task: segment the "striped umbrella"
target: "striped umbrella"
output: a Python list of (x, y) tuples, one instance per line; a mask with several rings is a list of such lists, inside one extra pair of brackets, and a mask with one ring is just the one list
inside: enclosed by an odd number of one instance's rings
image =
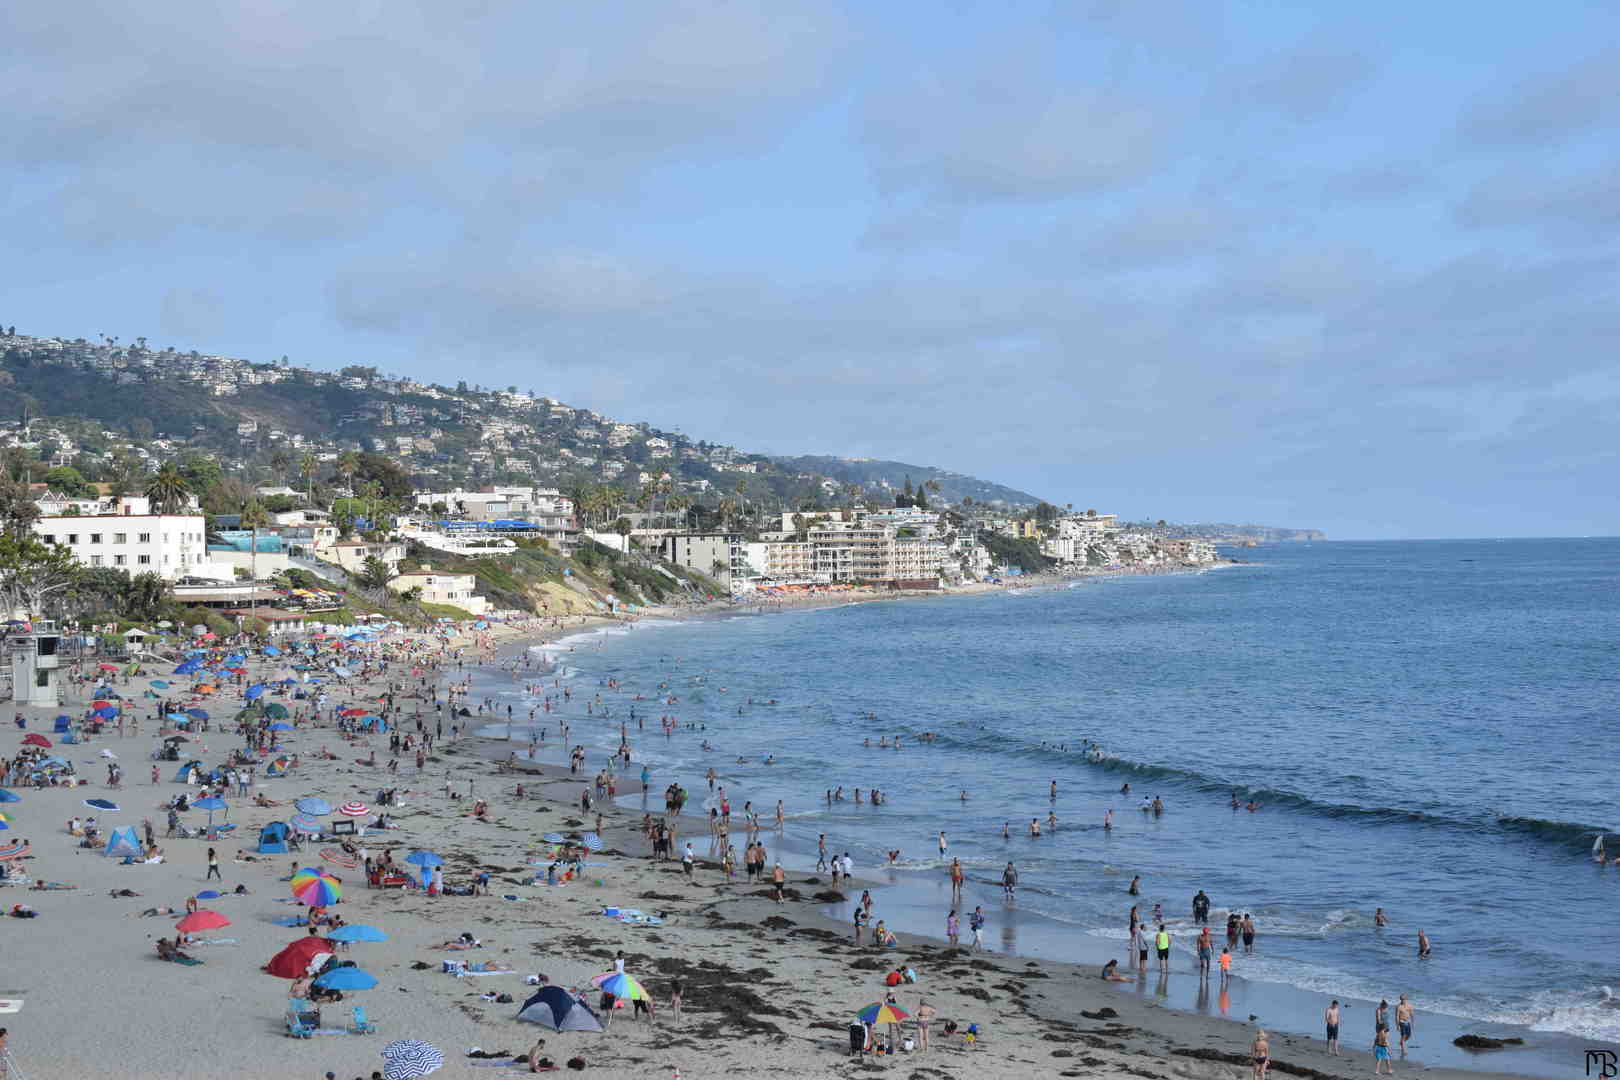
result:
[(369, 809), (365, 804), (355, 801), (351, 801), (340, 806), (336, 812), (342, 815), (353, 818), (363, 817), (369, 815)]
[(338, 879), (326, 874), (317, 872), (312, 874), (296, 874), (291, 884), (293, 895), (305, 905), (313, 907), (325, 907), (340, 901), (343, 893)]
[(359, 856), (350, 855), (338, 848), (329, 848), (320, 849), (319, 855), (322, 860), (348, 869), (354, 869), (360, 862)]
[(317, 797), (306, 797), (297, 800), (294, 804), (295, 808), (302, 813), (311, 817), (319, 817), (328, 815), (332, 813), (332, 806), (324, 800)]
[(384, 1068), (383, 1073), (385, 1080), (407, 1080), (428, 1075), (436, 1071), (444, 1065), (444, 1054), (433, 1045), (417, 1040), (399, 1040), (387, 1045), (383, 1050)]
[(581, 842), (584, 847), (591, 851), (596, 852), (602, 850), (603, 846), (603, 842), (600, 836), (596, 833), (592, 832), (584, 835)]
[(593, 977), (592, 983), (604, 992), (628, 1000), (650, 1000), (650, 996), (642, 985), (630, 975), (614, 971)]
[(0, 861), (12, 860), (29, 854), (31, 849), (29, 843), (25, 840), (20, 840), (9, 844), (0, 846)]
[(882, 1002), (878, 1002), (867, 1006), (858, 1012), (857, 1018), (868, 1024), (898, 1023), (908, 1019), (910, 1015), (896, 1006)]
[(295, 814), (290, 818), (288, 823), (291, 828), (301, 833), (319, 834), (323, 827), (321, 823), (305, 815)]
[(541, 839), (547, 843), (561, 843), (565, 839), (561, 833), (552, 832), (543, 835)]

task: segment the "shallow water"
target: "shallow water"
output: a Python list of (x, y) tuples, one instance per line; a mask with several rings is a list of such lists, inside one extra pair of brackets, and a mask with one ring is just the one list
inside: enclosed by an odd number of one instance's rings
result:
[[(749, 797), (767, 819), (784, 799), (792, 845), (810, 851), (819, 832), (869, 873), (898, 848), (898, 867), (939, 874), (938, 831), (974, 879), (969, 900), (999, 913), (998, 873), (1012, 859), (1022, 879), (1015, 918), (993, 914), (997, 944), (1091, 960), (1125, 938), (1130, 876), (1142, 874), (1142, 913), (1161, 902), (1180, 949), (1191, 945), (1190, 896), (1206, 889), (1220, 923), (1229, 908), (1254, 914), (1258, 948), (1233, 966), (1242, 977), (1360, 999), (1408, 993), (1427, 1011), (1620, 1042), (1620, 1011), (1609, 1002), (1620, 924), (1613, 916), (1620, 868), (1596, 869), (1587, 855), (1596, 834), (1620, 827), (1615, 801), (1620, 540), (1319, 543), (1237, 552), (1255, 563), (1196, 575), (1108, 580), (1071, 588), (720, 619), (577, 636), (556, 651), (576, 695), (564, 711), (598, 767), (626, 722), (637, 757), (651, 763), (654, 789), (678, 779), (701, 800), (705, 768), (718, 768), (738, 814)], [(883, 788), (887, 805), (825, 804), (826, 790)], [(939, 934), (948, 894), (930, 921), (912, 894), (904, 920)], [(668, 680), (678, 704), (629, 701)], [(661, 713), (705, 729), (661, 737)], [(1414, 937), (1421, 926), (1434, 942), (1434, 957), (1419, 961)], [(600, 692), (610, 717), (585, 716), (585, 700)], [(1144, 795), (1166, 801), (1161, 818), (1135, 808)], [(1231, 794), (1263, 804), (1257, 813), (1229, 809)], [(508, 689), (520, 722), (535, 701)], [(1026, 837), (1030, 818), (1041, 818), (1042, 838)], [(1083, 740), (1098, 743), (1104, 758), (1090, 761)], [(1392, 925), (1372, 926), (1381, 905)], [(876, 748), (899, 734), (901, 750)], [(628, 694), (599, 686), (612, 676)]]

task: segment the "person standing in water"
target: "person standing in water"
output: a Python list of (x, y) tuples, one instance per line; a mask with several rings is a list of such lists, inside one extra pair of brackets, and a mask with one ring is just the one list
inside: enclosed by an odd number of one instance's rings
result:
[(1340, 1005), (1338, 1000), (1334, 999), (1324, 1013), (1324, 1019), (1326, 1035), (1327, 1053), (1332, 1056), (1338, 1056), (1340, 1017)]
[(1015, 893), (1017, 882), (1017, 873), (1013, 864), (1010, 860), (1003, 874), (1004, 899), (1011, 901), (1015, 899)]
[(950, 870), (950, 876), (952, 891), (952, 902), (959, 902), (961, 898), (965, 874), (958, 858), (952, 858)]
[(945, 831), (940, 831), (938, 838), (938, 848), (940, 857), (943, 859), (946, 854), (948, 846)]
[(1155, 936), (1155, 946), (1161, 971), (1168, 971), (1171, 942), (1171, 937), (1164, 923), (1159, 923), (1157, 932)]
[(1431, 947), (1430, 942), (1422, 928), (1418, 932), (1418, 954), (1419, 958), (1426, 958), (1430, 956)]

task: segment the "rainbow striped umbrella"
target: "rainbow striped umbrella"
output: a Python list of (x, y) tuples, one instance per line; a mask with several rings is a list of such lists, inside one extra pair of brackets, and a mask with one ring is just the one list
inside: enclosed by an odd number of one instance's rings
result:
[(882, 1002), (878, 1002), (867, 1006), (858, 1012), (857, 1017), (863, 1022), (869, 1024), (897, 1023), (910, 1019), (909, 1014), (894, 1005)]
[(337, 878), (320, 872), (295, 874), (291, 884), (293, 896), (306, 905), (313, 907), (325, 907), (340, 901), (342, 897), (342, 888)]
[(629, 1000), (651, 1000), (651, 997), (642, 985), (630, 975), (617, 972), (609, 972), (595, 977), (590, 981), (600, 989), (617, 997)]

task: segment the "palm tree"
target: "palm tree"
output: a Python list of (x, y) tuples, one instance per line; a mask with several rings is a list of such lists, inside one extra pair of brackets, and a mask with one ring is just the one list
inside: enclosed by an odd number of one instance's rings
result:
[(729, 497), (720, 499), (717, 507), (723, 526), (730, 522), (737, 508), (737, 502)]
[(154, 510), (159, 514), (176, 513), (186, 506), (191, 494), (189, 486), (184, 477), (173, 463), (166, 463), (147, 484), (145, 494), (150, 501)]
[(313, 480), (319, 466), (318, 460), (313, 453), (305, 452), (299, 460), (299, 470), (306, 483), (306, 499), (313, 506)]
[(359, 456), (355, 451), (349, 451), (341, 455), (336, 464), (336, 471), (343, 479), (346, 487), (353, 495), (352, 478), (359, 470), (360, 465)]

